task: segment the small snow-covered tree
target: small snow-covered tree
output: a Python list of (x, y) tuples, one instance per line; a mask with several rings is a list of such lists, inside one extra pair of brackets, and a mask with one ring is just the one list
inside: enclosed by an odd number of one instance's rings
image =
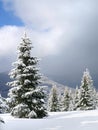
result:
[(11, 109), (11, 114), (16, 117), (23, 118), (41, 118), (47, 115), (46, 109), (44, 104), (45, 104), (44, 100), (45, 96), (43, 89), (40, 87), (38, 87), (40, 82), (40, 76), (38, 72), (37, 66), (38, 60), (36, 57), (32, 57), (31, 54), (32, 44), (29, 38), (28, 38), (25, 33), (25, 36), (23, 37), (21, 42), (18, 48), (18, 55), (17, 60), (14, 64), (13, 62), (14, 69), (12, 69), (9, 75), (13, 80), (13, 81), (8, 83), (8, 85), (12, 87), (9, 91), (8, 95), (8, 99), (7, 99), (9, 106)]
[(74, 99), (73, 101), (74, 97), (74, 94), (72, 90), (73, 89), (69, 89), (70, 100), (69, 111), (73, 111), (74, 107)]
[(72, 106), (73, 108), (72, 103), (71, 90), (70, 90), (67, 88), (65, 88), (64, 93), (62, 100), (62, 111), (69, 111), (73, 109)]
[(1, 96), (1, 93), (0, 95), (0, 113), (4, 113), (8, 112), (8, 107), (6, 103), (6, 99), (5, 98)]
[(96, 88), (93, 88), (93, 94), (92, 92), (93, 96), (92, 94), (93, 97), (95, 109), (97, 109), (98, 107), (97, 105), (98, 101), (97, 93)]
[(98, 109), (98, 92), (96, 92), (96, 109)]
[(48, 111), (55, 112), (59, 111), (59, 103), (58, 94), (57, 87), (54, 85), (51, 89), (49, 96), (48, 103)]
[(95, 92), (93, 84), (93, 81), (88, 70), (87, 68), (83, 75), (80, 88), (80, 93), (79, 97), (78, 108), (81, 110), (92, 110), (96, 108), (96, 102), (95, 104), (96, 100), (95, 102), (96, 97), (95, 96)]
[(78, 86), (76, 86), (76, 87), (73, 99), (73, 110), (78, 110), (79, 97), (80, 92)]
[(59, 111), (62, 111), (62, 104), (63, 92), (60, 92), (59, 97), (58, 95), (59, 107)]

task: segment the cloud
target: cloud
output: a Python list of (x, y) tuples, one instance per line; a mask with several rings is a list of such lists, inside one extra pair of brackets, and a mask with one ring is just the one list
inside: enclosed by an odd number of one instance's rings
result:
[(32, 27), (37, 28), (46, 28), (50, 26), (52, 27), (59, 26), (63, 26), (67, 24), (72, 21), (72, 22), (76, 22), (77, 20), (82, 19), (81, 16), (86, 16), (90, 13), (92, 13), (93, 8), (94, 10), (94, 5), (92, 0), (58, 0), (40, 0), (42, 1), (36, 0), (31, 0), (27, 1), (21, 0), (3, 0), (5, 5), (5, 8), (10, 10), (14, 11), (15, 14), (22, 19), (23, 22)]
[(19, 38), (23, 31), (23, 28), (22, 27), (10, 26), (3, 26), (5, 27), (1, 27), (0, 30), (0, 56), (2, 56), (6, 55), (10, 53), (12, 53), (12, 55), (15, 54), (16, 46), (17, 48), (17, 43), (19, 42)]
[[(66, 81), (72, 82), (71, 80), (76, 80), (80, 75), (81, 72), (87, 67), (93, 72), (97, 74), (98, 76), (98, 69), (97, 71), (98, 61), (96, 55), (97, 55), (98, 45), (98, 39), (97, 35), (98, 27), (98, 22), (97, 16), (98, 18), (97, 6), (96, 6), (98, 1), (96, 0), (40, 0), (28, 0), (30, 1), (22, 0), (3, 0), (5, 8), (7, 11), (11, 11), (18, 17), (23, 21), (27, 29), (27, 31), (32, 41), (34, 46), (34, 50), (31, 52), (41, 57), (43, 57), (42, 66), (43, 71), (48, 74), (57, 76), (55, 75), (61, 76), (66, 79), (68, 80)], [(8, 48), (12, 48), (13, 44), (9, 44), (9, 46), (6, 50), (7, 53)], [(22, 31), (18, 26), (17, 29), (18, 27), (17, 33)], [(19, 40), (20, 35), (17, 38), (15, 37), (16, 42), (18, 38)], [(13, 40), (15, 35), (13, 36), (14, 32), (13, 34), (12, 32)], [(96, 75), (95, 78), (96, 80)], [(69, 78), (70, 77), (71, 81)]]
[(16, 56), (16, 52), (17, 46), (18, 45), (20, 41), (19, 41), (23, 32), (24, 29), (22, 27), (12, 26), (4, 26), (0, 28), (0, 72), (6, 71), (10, 70), (8, 69), (11, 68), (11, 62), (15, 60)]
[[(20, 17), (20, 18), (24, 23), (26, 27), (30, 29), (30, 32), (36, 32), (34, 33), (36, 34), (32, 33), (32, 38), (34, 34), (34, 38), (35, 40), (35, 36), (37, 40), (38, 41), (34, 40), (40, 44), (36, 47), (41, 48), (36, 52), (39, 52), (39, 50), (42, 50), (40, 54), (44, 56), (56, 54), (57, 52), (62, 51), (62, 48), (67, 46), (69, 44), (73, 44), (72, 41), (76, 38), (83, 35), (86, 29), (88, 29), (88, 27), (89, 23), (91, 27), (90, 21), (94, 20), (94, 17), (96, 13), (94, 9), (95, 5), (93, 1), (91, 0), (47, 0), (38, 1), (40, 0), (31, 0), (27, 1), (21, 0), (3, 0), (5, 7), (5, 9), (12, 11), (13, 11), (16, 16)], [(39, 47), (42, 46), (42, 48)]]
[[(66, 44), (67, 44), (70, 42), (72, 44), (70, 40), (71, 39), (73, 40), (74, 38), (79, 36), (82, 35), (90, 22), (92, 19), (96, 19), (94, 17), (97, 11), (95, 7), (95, 4), (93, 0), (46, 0), (40, 0), (42, 1), (36, 0), (31, 0), (27, 1), (21, 0), (3, 0), (4, 4), (6, 9), (9, 10), (13, 11), (16, 16), (20, 17), (20, 18), (28, 28), (29, 28), (36, 32), (37, 30), (38, 34), (38, 39), (40, 33), (40, 38), (39, 42), (41, 39), (43, 43), (45, 45), (44, 47), (46, 50), (48, 54), (50, 54), (54, 51), (59, 48), (59, 50)], [(65, 43), (62, 43), (61, 40), (65, 40)], [(45, 30), (49, 30), (47, 31), (45, 33)], [(56, 47), (55, 45), (56, 43)]]

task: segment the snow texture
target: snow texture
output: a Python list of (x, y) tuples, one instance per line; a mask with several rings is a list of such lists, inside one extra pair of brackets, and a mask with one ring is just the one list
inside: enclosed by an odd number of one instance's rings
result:
[(11, 114), (1, 114), (0, 117), (2, 117), (5, 122), (5, 124), (1, 123), (0, 126), (1, 124), (1, 128), (0, 130), (98, 130), (98, 110), (91, 110), (87, 111), (79, 111), (63, 112), (50, 112), (48, 117), (46, 117), (43, 119), (24, 119), (26, 118), (22, 119), (15, 118), (11, 116), (9, 115)]

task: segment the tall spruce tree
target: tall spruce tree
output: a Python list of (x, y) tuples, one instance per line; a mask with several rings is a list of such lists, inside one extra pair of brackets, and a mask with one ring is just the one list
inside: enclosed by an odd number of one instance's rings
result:
[(48, 103), (48, 111), (55, 112), (59, 111), (59, 104), (58, 93), (57, 88), (54, 84), (54, 86), (52, 86), (49, 96)]
[(95, 90), (93, 85), (93, 81), (88, 70), (87, 68), (83, 75), (80, 88), (80, 93), (79, 97), (78, 108), (81, 110), (92, 110), (96, 108), (96, 100), (95, 102), (96, 99), (95, 94)]
[(14, 64), (13, 62), (14, 69), (12, 69), (9, 75), (13, 80), (13, 81), (8, 83), (8, 85), (12, 87), (9, 91), (8, 95), (8, 99), (7, 99), (9, 106), (11, 109), (11, 114), (16, 117), (23, 118), (41, 118), (47, 115), (47, 113), (45, 107), (45, 101), (44, 103), (45, 94), (43, 90), (39, 85), (40, 82), (39, 81), (41, 77), (40, 76), (38, 72), (37, 66), (38, 60), (36, 57), (32, 57), (31, 54), (32, 44), (29, 38), (28, 38), (25, 33), (25, 36), (23, 37), (21, 42), (18, 48), (18, 55), (17, 60)]

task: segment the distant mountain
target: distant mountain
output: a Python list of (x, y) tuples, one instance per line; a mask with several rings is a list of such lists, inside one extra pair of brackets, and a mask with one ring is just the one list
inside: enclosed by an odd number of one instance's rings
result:
[(5, 84), (10, 81), (11, 81), (7, 73), (6, 72), (4, 73), (0, 73), (0, 92), (3, 97), (7, 97), (8, 90), (11, 88)]
[[(7, 97), (8, 90), (11, 88), (5, 84), (10, 81), (11, 81), (11, 80), (8, 75), (7, 73), (1, 73), (0, 76), (0, 92), (3, 97)], [(63, 91), (66, 86), (65, 86), (54, 81), (45, 76), (42, 76), (41, 83), (42, 86), (47, 86), (45, 87), (48, 93), (49, 91), (53, 85), (56, 85), (58, 88), (59, 92), (63, 92)]]
[(48, 91), (49, 91), (53, 85), (56, 85), (57, 87), (59, 92), (63, 92), (64, 88), (68, 86), (65, 86), (59, 83), (52, 80), (45, 76), (42, 76), (42, 77), (41, 81), (43, 86), (48, 86), (47, 92)]

